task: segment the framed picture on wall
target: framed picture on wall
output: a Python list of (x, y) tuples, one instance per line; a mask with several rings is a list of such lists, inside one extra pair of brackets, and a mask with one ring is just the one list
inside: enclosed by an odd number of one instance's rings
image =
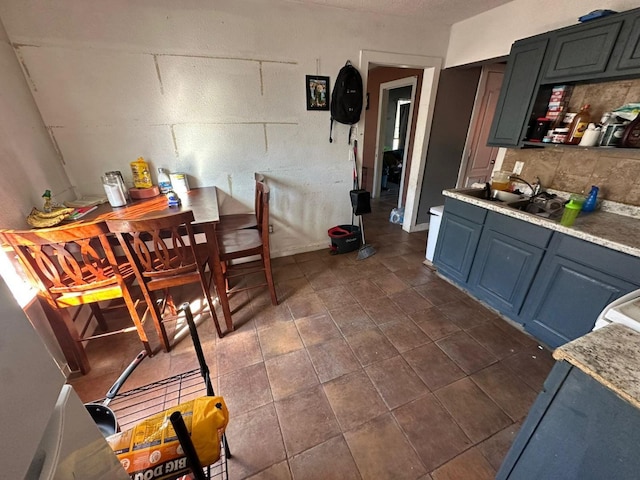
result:
[(323, 76), (318, 76), (306, 75), (306, 92), (307, 110), (329, 110), (329, 100), (330, 90), (329, 77)]

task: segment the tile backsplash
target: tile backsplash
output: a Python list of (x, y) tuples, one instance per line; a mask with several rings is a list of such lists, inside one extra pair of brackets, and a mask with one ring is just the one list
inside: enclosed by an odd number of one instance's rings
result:
[[(543, 187), (575, 193), (587, 193), (592, 185), (599, 185), (602, 199), (633, 205), (640, 206), (640, 149), (630, 149), (606, 147), (585, 148), (556, 146), (552, 145), (544, 148), (508, 149), (501, 170), (512, 171), (516, 161), (525, 162), (521, 176), (532, 182), (537, 175), (541, 180)], [(591, 104), (592, 120), (598, 121), (603, 113), (614, 109), (626, 103), (640, 103), (640, 79), (582, 85), (575, 85), (569, 103), (569, 112), (578, 111), (583, 104)]]

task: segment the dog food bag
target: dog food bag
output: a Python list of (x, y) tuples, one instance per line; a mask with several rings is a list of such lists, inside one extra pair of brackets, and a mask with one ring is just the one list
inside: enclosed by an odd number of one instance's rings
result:
[(221, 437), (228, 423), (228, 411), (223, 398), (219, 396), (210, 397), (204, 396), (181, 404), (146, 418), (130, 429), (113, 435), (106, 439), (132, 480), (162, 480), (173, 479), (189, 471), (186, 458), (169, 418), (173, 412), (180, 411), (200, 461), (203, 466), (215, 463), (220, 458)]

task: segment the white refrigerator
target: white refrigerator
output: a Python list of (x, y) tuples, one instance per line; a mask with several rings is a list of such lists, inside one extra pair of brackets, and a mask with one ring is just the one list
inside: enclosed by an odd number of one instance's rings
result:
[(65, 378), (26, 316), (15, 300), (5, 282), (0, 277), (0, 478), (40, 480), (48, 479), (127, 480), (129, 477), (95, 425), (78, 396), (70, 385), (65, 385)]

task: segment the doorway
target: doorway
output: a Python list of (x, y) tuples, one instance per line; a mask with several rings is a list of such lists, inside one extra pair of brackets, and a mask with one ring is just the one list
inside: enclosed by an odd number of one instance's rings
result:
[[(420, 88), (420, 99), (414, 107), (417, 113), (415, 114), (413, 144), (410, 161), (407, 158), (407, 166), (404, 170), (405, 183), (403, 188), (406, 192), (404, 205), (405, 211), (402, 229), (408, 232), (428, 229), (428, 223), (416, 225), (417, 209), (421, 192), (419, 186), (422, 182), (426, 150), (429, 140), (437, 86), (442, 62), (442, 58), (365, 50), (361, 50), (359, 67), (363, 80), (363, 84), (368, 88), (368, 81), (369, 71), (376, 66), (415, 69), (420, 69), (422, 73), (422, 84)], [(380, 185), (383, 170), (377, 164), (373, 166), (372, 185)], [(358, 125), (358, 136), (362, 142), (367, 121), (363, 117)], [(358, 162), (363, 165), (362, 151), (358, 151)]]
[(411, 153), (410, 146), (417, 81), (417, 77), (414, 76), (380, 84), (376, 138), (375, 165), (374, 171), (380, 172), (380, 182), (374, 183), (372, 191), (374, 198), (381, 196), (395, 196), (398, 209), (404, 205), (404, 198), (405, 168)]

